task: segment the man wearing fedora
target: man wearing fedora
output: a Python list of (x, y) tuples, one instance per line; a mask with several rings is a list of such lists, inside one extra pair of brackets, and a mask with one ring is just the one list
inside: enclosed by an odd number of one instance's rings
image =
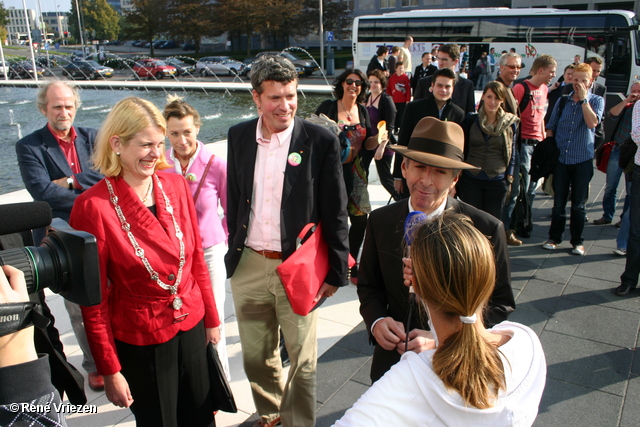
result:
[[(427, 117), (418, 122), (406, 147), (395, 146), (391, 148), (404, 157), (402, 164), (402, 173), (407, 182), (410, 197), (373, 211), (368, 220), (365, 240), (360, 262), (358, 289), (360, 309), (369, 333), (371, 343), (375, 345), (370, 378), (375, 382), (398, 361), (405, 350), (406, 329), (409, 331), (407, 350), (417, 352), (424, 351), (429, 328), (425, 314), (416, 307), (410, 310), (409, 289), (403, 283), (403, 258), (406, 253), (404, 239), (404, 221), (411, 211), (422, 211), (429, 219), (438, 216), (447, 208), (469, 216), (478, 230), (490, 239), (495, 254), (497, 270), (496, 285), (484, 317), (485, 326), (489, 327), (504, 321), (516, 307), (511, 286), (510, 269), (505, 232), (501, 221), (490, 215), (447, 195), (457, 182), (461, 169), (478, 169), (472, 165), (463, 162), (464, 132), (458, 124)], [(408, 328), (405, 326), (411, 310)]]

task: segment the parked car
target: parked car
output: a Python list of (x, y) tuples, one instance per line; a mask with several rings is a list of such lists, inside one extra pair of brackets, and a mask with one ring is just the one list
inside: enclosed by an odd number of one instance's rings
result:
[(136, 61), (133, 71), (138, 78), (161, 79), (166, 76), (171, 77), (178, 75), (175, 67), (166, 63), (165, 61), (151, 58), (152, 59), (144, 59)]
[(17, 61), (15, 62), (10, 62), (9, 65), (8, 77), (11, 79), (20, 78), (20, 79), (29, 78), (33, 78), (36, 72), (40, 78), (44, 73), (44, 69), (36, 66), (36, 71), (34, 72), (33, 66), (31, 61)]
[(296, 66), (302, 68), (306, 77), (310, 76), (315, 71), (319, 69), (318, 65), (315, 61), (311, 60), (304, 60), (299, 58), (290, 52), (286, 51), (278, 52), (280, 51), (269, 51), (265, 52), (257, 53), (257, 57), (264, 55), (279, 55), (288, 59)]
[(67, 77), (72, 78), (80, 78), (94, 80), (92, 79), (105, 78), (111, 78), (114, 74), (113, 68), (103, 66), (92, 60), (88, 60), (86, 61), (75, 61), (71, 62), (65, 66), (63, 68), (62, 74)]
[(177, 43), (174, 41), (170, 40), (163, 43), (158, 46), (156, 46), (160, 49), (173, 49), (178, 47)]
[(173, 57), (165, 59), (166, 63), (175, 67), (179, 76), (182, 75), (193, 75), (195, 72), (195, 67), (193, 64), (189, 64), (180, 60), (180, 59)]
[(182, 50), (185, 51), (195, 50), (195, 45), (191, 43), (186, 43), (182, 46)]
[(217, 74), (215, 75), (225, 74), (233, 76), (242, 74), (245, 66), (243, 63), (227, 56), (215, 56), (211, 57), (202, 57), (196, 64), (196, 73), (204, 77), (207, 76)]
[(156, 40), (158, 41), (154, 41), (153, 44), (154, 48), (160, 48), (160, 46), (165, 44), (168, 41), (166, 40)]

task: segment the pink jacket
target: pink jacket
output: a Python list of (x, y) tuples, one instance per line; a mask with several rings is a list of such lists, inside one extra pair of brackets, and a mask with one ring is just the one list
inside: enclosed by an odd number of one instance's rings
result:
[[(228, 232), (226, 215), (227, 201), (227, 168), (226, 161), (219, 156), (215, 156), (209, 170), (195, 205), (203, 248), (205, 249), (228, 240)], [(198, 186), (209, 160), (213, 154), (206, 148), (202, 142), (198, 141), (199, 150), (188, 169), (186, 176), (192, 195), (196, 193)], [(181, 174), (180, 165), (175, 166), (172, 159), (173, 153), (173, 148), (169, 148), (166, 152), (166, 160), (172, 167), (165, 171)], [(218, 212), (219, 203), (221, 205), (225, 216), (221, 219)]]

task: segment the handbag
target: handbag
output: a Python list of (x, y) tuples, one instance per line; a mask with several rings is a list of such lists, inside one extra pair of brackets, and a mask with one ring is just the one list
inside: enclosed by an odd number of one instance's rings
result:
[(596, 165), (597, 169), (604, 173), (606, 173), (609, 160), (612, 149), (615, 147), (616, 143), (615, 141), (610, 141), (600, 147), (596, 152)]
[(213, 410), (215, 411), (219, 410), (232, 413), (237, 413), (237, 408), (233, 394), (223, 369), (222, 364), (219, 358), (217, 350), (212, 342), (208, 342), (206, 349), (210, 383), (211, 387), (211, 394), (213, 401)]
[[(277, 267), (276, 271), (282, 282), (286, 293), (293, 310), (298, 315), (305, 316), (309, 314), (315, 306), (314, 299), (323, 284), (330, 269), (329, 260), (328, 246), (322, 234), (321, 224), (308, 223), (298, 235), (296, 251)], [(347, 265), (352, 268), (356, 262), (350, 254)], [(310, 231), (312, 233), (304, 240)]]

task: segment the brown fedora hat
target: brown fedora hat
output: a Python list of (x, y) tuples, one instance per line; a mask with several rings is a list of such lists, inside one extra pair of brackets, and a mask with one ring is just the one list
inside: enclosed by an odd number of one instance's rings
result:
[(412, 160), (429, 166), (447, 169), (472, 169), (479, 170), (480, 168), (464, 162), (463, 150), (465, 137), (462, 128), (456, 123), (449, 121), (442, 121), (432, 117), (425, 117), (418, 122), (413, 131), (407, 147), (399, 145), (391, 145), (390, 149)]

